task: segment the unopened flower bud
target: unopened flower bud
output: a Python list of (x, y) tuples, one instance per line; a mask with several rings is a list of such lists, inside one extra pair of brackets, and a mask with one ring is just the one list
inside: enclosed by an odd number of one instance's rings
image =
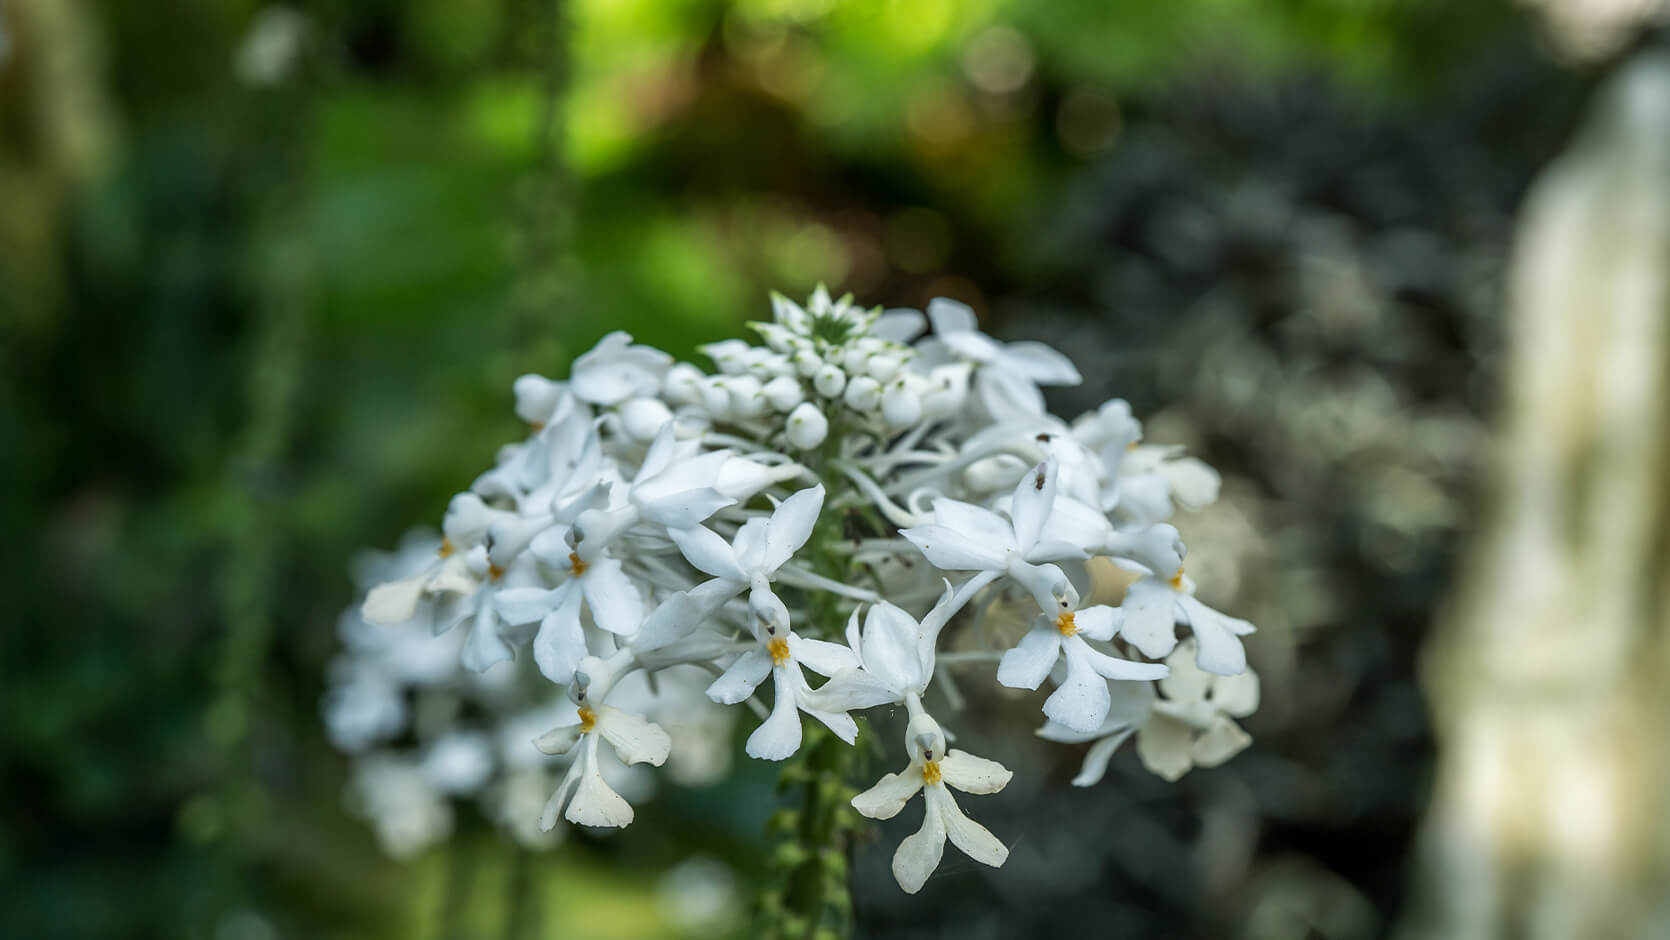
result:
[(846, 374), (838, 367), (826, 364), (817, 371), (813, 378), (813, 384), (816, 391), (821, 395), (827, 398), (833, 398), (839, 396), (846, 384)]
[(810, 349), (802, 349), (793, 354), (792, 361), (796, 371), (801, 375), (809, 378), (818, 372), (824, 365), (823, 359)]
[(653, 439), (672, 418), (672, 413), (666, 405), (657, 399), (640, 397), (629, 400), (620, 407), (619, 412), (622, 426), (628, 435), (638, 441), (647, 442)]
[(889, 354), (882, 353), (871, 356), (866, 365), (866, 370), (869, 375), (880, 382), (886, 383), (897, 374), (902, 363), (899, 357)]
[(879, 402), (881, 397), (881, 386), (876, 380), (868, 376), (860, 375), (848, 382), (845, 392), (844, 400), (848, 407), (860, 412), (872, 410)]
[(726, 377), (714, 377), (704, 380), (701, 390), (702, 405), (707, 411), (716, 416), (723, 416), (729, 414), (731, 401)]
[(822, 411), (810, 402), (804, 402), (796, 407), (788, 416), (785, 427), (785, 436), (791, 445), (802, 450), (816, 448), (824, 442), (829, 430), (828, 420)]
[(754, 417), (764, 413), (768, 405), (762, 393), (762, 383), (751, 374), (725, 378), (725, 384), (729, 394), (730, 412), (742, 417)]
[(855, 375), (864, 373), (870, 356), (868, 352), (857, 346), (849, 346), (843, 353), (841, 362), (847, 372)]
[(983, 493), (1011, 490), (1030, 467), (1019, 457), (1012, 454), (999, 454), (974, 461), (964, 470), (963, 481), (972, 490)]
[(663, 395), (671, 402), (682, 405), (698, 405), (702, 403), (702, 386), (706, 377), (699, 369), (688, 363), (677, 363), (670, 368), (663, 382)]
[(780, 412), (787, 412), (803, 401), (805, 396), (802, 384), (798, 379), (784, 375), (780, 375), (764, 385), (763, 391), (764, 397), (773, 409)]
[(899, 378), (888, 385), (882, 396), (882, 412), (884, 420), (892, 427), (906, 427), (914, 424), (921, 418), (922, 412), (921, 398), (916, 389), (911, 387), (905, 379)]
[(549, 420), (565, 387), (560, 383), (535, 374), (527, 374), (516, 379), (513, 386), (516, 415), (529, 424), (543, 423)]

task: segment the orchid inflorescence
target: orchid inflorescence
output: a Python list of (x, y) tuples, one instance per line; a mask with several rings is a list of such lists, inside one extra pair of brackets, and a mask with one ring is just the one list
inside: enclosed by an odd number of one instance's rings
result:
[[(556, 725), (533, 739), (502, 737), (501, 754), (467, 761), (479, 786), (497, 760), (510, 787), (517, 768), (545, 768), (538, 753), (567, 756), (566, 771), (535, 777), (546, 797), (538, 826), (626, 827), (635, 813), (612, 776), (617, 763), (662, 766), (684, 735), (721, 739), (730, 725), (691, 721), (691, 690), (704, 685), (709, 709), (748, 703), (763, 717), (745, 741), (748, 756), (782, 762), (802, 748), (804, 715), (852, 745), (860, 731), (853, 712), (903, 706), (907, 765), (849, 801), (865, 817), (889, 819), (922, 791), (924, 824), (897, 848), (892, 869), (903, 890), (916, 893), (938, 865), (947, 839), (975, 861), (1000, 867), (1009, 853), (1001, 840), (965, 815), (951, 792), (996, 793), (1012, 776), (1001, 764), (952, 747), (942, 720), (964, 696), (929, 693), (951, 670), (992, 675), (1000, 685), (1032, 691), (1049, 682), (1040, 737), (1091, 744), (1075, 785), (1097, 784), (1119, 744), (1135, 734), (1142, 762), (1166, 779), (1226, 760), (1250, 741), (1233, 720), (1256, 708), (1258, 688), (1239, 639), (1254, 628), (1198, 601), (1172, 514), (1216, 499), (1217, 474), (1173, 448), (1141, 444), (1141, 427), (1120, 399), (1068, 423), (1047, 412), (1040, 387), (1081, 382), (1070, 360), (1041, 342), (1001, 343), (980, 332), (968, 306), (938, 298), (922, 311), (862, 309), (819, 288), (805, 307), (774, 295), (772, 321), (752, 324), (764, 345), (731, 340), (701, 347), (717, 368), (710, 373), (613, 332), (575, 360), (567, 382), (527, 374), (515, 382), (516, 412), (533, 430), (448, 505), (439, 544), (401, 553), (344, 626), (354, 651), (339, 668), (328, 715), (337, 741), (359, 752), (408, 724), (389, 690), (441, 680), (493, 705), (500, 667), (528, 648), (542, 681), (560, 686), (567, 703), (507, 706), (501, 728), (522, 729), (535, 714)], [(945, 631), (1005, 604), (1030, 609), (1031, 627), (1011, 646), (940, 655)], [(1128, 585), (1118, 606), (1088, 602), (1091, 565), (1122, 570)]]

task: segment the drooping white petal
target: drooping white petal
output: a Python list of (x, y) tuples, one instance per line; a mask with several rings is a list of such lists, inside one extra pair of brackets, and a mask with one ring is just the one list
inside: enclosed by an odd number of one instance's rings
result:
[(1175, 630), (1177, 593), (1166, 582), (1144, 577), (1129, 587), (1121, 607), (1124, 611), (1124, 621), (1120, 628), (1120, 635), (1151, 659), (1163, 659), (1176, 647), (1177, 639)]
[(1057, 690), (1046, 699), (1043, 710), (1046, 716), (1074, 731), (1083, 733), (1097, 731), (1106, 716), (1111, 701), (1107, 684), (1097, 672), (1090, 661), (1091, 650), (1078, 637), (1068, 637), (1062, 643), (1067, 666), (1066, 675)]
[(633, 396), (655, 394), (661, 383), (661, 378), (673, 360), (668, 354), (646, 346), (632, 345), (630, 335), (619, 330), (604, 336), (593, 349), (575, 359), (569, 385), (574, 394), (582, 400), (601, 405), (613, 405)]
[(975, 390), (982, 406), (998, 420), (1034, 419), (1045, 413), (1044, 398), (1037, 385), (1030, 380), (1007, 371), (983, 367), (975, 374)]
[(1159, 682), (1159, 689), (1170, 700), (1182, 703), (1194, 703), (1204, 701), (1215, 682), (1215, 678), (1202, 670), (1197, 663), (1197, 642), (1191, 638), (1180, 643), (1177, 649), (1165, 660), (1170, 667), (1169, 675)]
[(1211, 699), (1213, 705), (1223, 713), (1236, 717), (1245, 717), (1256, 711), (1260, 698), (1260, 682), (1256, 673), (1250, 669), (1237, 675), (1217, 677), (1213, 684)]
[(506, 624), (517, 625), (537, 622), (550, 613), (563, 599), (563, 587), (551, 590), (536, 588), (507, 588), (494, 592), (493, 607)]
[(973, 755), (958, 749), (952, 749), (939, 763), (943, 781), (947, 785), (962, 791), (975, 794), (990, 794), (1002, 790), (1012, 778), (1013, 773), (998, 762)]
[(822, 484), (796, 492), (782, 502), (773, 513), (766, 529), (761, 567), (768, 571), (775, 571), (806, 543), (816, 523), (824, 501), (825, 492)]
[(638, 589), (622, 570), (622, 562), (606, 555), (595, 560), (579, 580), (594, 621), (598, 627), (618, 635), (630, 635), (637, 632), (643, 620), (643, 605)]
[(1023, 376), (1040, 385), (1077, 385), (1082, 383), (1082, 376), (1069, 358), (1046, 344), (1034, 341), (1010, 342), (1004, 346), (998, 360), (999, 367)]
[(755, 649), (744, 653), (709, 686), (706, 693), (710, 699), (721, 704), (736, 704), (748, 698), (772, 670), (771, 656), (763, 650)]
[(677, 453), (678, 445), (674, 433), (674, 425), (669, 422), (657, 435), (651, 443), (640, 464), (637, 475), (640, 480), (654, 479), (671, 465)]
[(747, 577), (739, 566), (733, 548), (720, 536), (704, 526), (693, 526), (688, 528), (668, 530), (668, 535), (689, 563), (699, 570), (714, 577), (745, 583)]
[(734, 504), (735, 500), (725, 496), (713, 487), (707, 486), (674, 492), (667, 495), (638, 501), (637, 505), (644, 518), (670, 529), (682, 529), (697, 525), (709, 518), (717, 511)]
[(892, 604), (884, 601), (872, 607), (868, 614), (862, 639), (862, 652), (865, 669), (898, 691), (919, 691), (918, 686), (928, 680), (916, 646), (920, 626), (909, 614)]
[(1193, 766), (1192, 749), (1192, 729), (1185, 723), (1168, 715), (1155, 712), (1139, 730), (1137, 736), (1137, 752), (1143, 764), (1152, 772), (1169, 782), (1177, 781)]
[(745, 749), (747, 754), (758, 759), (777, 761), (792, 756), (801, 744), (802, 734), (795, 688), (787, 668), (773, 669), (775, 676), (775, 698), (770, 716), (748, 737)]
[(944, 787), (927, 787), (925, 793), (928, 813), (939, 813), (946, 833), (954, 845), (971, 859), (992, 867), (1000, 867), (1007, 860), (1008, 848), (984, 827), (965, 816), (951, 794)]
[(1253, 632), (1253, 626), (1246, 621), (1224, 615), (1189, 596), (1179, 596), (1177, 604), (1183, 618), (1192, 628), (1199, 644), (1198, 663), (1205, 671), (1225, 676), (1238, 674), (1246, 670), (1246, 655), (1238, 636)]
[(546, 803), (540, 817), (540, 827), (542, 831), (548, 832), (553, 829), (565, 805), (579, 784), (582, 771), (581, 761), (576, 760), (570, 767), (561, 781)]
[(796, 634), (790, 634), (787, 641), (794, 660), (821, 675), (832, 676), (846, 669), (857, 667), (860, 661), (849, 648), (840, 644), (802, 637)]
[(879, 677), (863, 668), (853, 668), (839, 671), (826, 683), (809, 693), (807, 700), (814, 708), (829, 711), (847, 711), (863, 709), (902, 701), (901, 692)]
[(543, 618), (532, 645), (535, 660), (543, 676), (555, 683), (566, 684), (571, 681), (576, 667), (587, 654), (585, 639), (580, 617), (582, 594), (577, 583), (570, 580), (557, 589), (562, 595), (553, 610)]
[(909, 894), (917, 894), (936, 868), (942, 858), (946, 835), (945, 824), (942, 815), (930, 805), (925, 807), (924, 822), (919, 830), (901, 842), (894, 855), (891, 867), (896, 880), (902, 889)]
[(581, 825), (603, 828), (621, 828), (631, 823), (635, 814), (629, 803), (610, 787), (595, 767), (589, 767), (582, 774), (577, 788), (564, 816), (568, 821)]
[(902, 344), (914, 339), (926, 329), (926, 322), (923, 314), (919, 311), (911, 309), (891, 309), (882, 313), (876, 320), (870, 329), (870, 333), (879, 338)]
[(1230, 718), (1219, 715), (1206, 731), (1195, 739), (1190, 752), (1194, 765), (1202, 767), (1214, 767), (1224, 763), (1250, 745), (1252, 738)]
[(1001, 547), (995, 548), (989, 543), (977, 542), (958, 530), (936, 524), (929, 524), (900, 530), (900, 534), (918, 548), (931, 564), (945, 570), (1001, 570), (1005, 564)]
[[(1088, 646), (1081, 638), (1075, 638), (1082, 648), (1088, 665), (1105, 678), (1117, 681), (1149, 681), (1161, 679), (1168, 675), (1169, 669), (1167, 665), (1158, 663), (1138, 662), (1108, 655)], [(1071, 641), (1064, 641), (1065, 646)]]
[(534, 746), (543, 753), (555, 756), (566, 754), (579, 740), (582, 733), (579, 724), (571, 724), (551, 729), (534, 740)]
[(622, 761), (629, 765), (646, 762), (654, 766), (661, 766), (669, 754), (671, 743), (670, 737), (661, 727), (638, 716), (604, 704), (597, 709), (597, 730), (611, 745)]
[(1001, 355), (1002, 347), (996, 341), (980, 332), (970, 331), (940, 335), (939, 338), (947, 348), (963, 358), (984, 364), (993, 363)]
[(799, 706), (805, 713), (821, 723), (849, 746), (855, 743), (858, 729), (855, 720), (844, 712), (823, 710), (808, 704), (809, 691), (803, 689), (800, 694)]
[(461, 653), (460, 661), (465, 668), (474, 672), (482, 672), (499, 663), (511, 660), (514, 652), (499, 634), (499, 620), (490, 603), (483, 602), (478, 605), (467, 641)]
[(1107, 768), (1113, 755), (1124, 742), (1137, 731), (1137, 725), (1130, 725), (1121, 730), (1098, 739), (1087, 751), (1083, 760), (1080, 771), (1071, 782), (1073, 786), (1088, 787), (1100, 782), (1105, 776)]
[(996, 680), (1002, 685), (1013, 688), (1036, 689), (1048, 674), (1058, 658), (1061, 647), (1061, 635), (1052, 627), (1029, 630), (1015, 647), (1005, 653), (1000, 661)]
[(1111, 640), (1122, 622), (1124, 615), (1120, 610), (1104, 605), (1098, 605), (1078, 610), (1073, 617), (1079, 635), (1101, 641)]
[(1182, 457), (1161, 463), (1159, 471), (1169, 485), (1173, 499), (1182, 507), (1191, 511), (1198, 511), (1216, 502), (1221, 486), (1221, 478), (1217, 471), (1196, 457)]
[(888, 773), (872, 787), (854, 797), (851, 802), (854, 808), (861, 814), (869, 818), (881, 820), (889, 819), (896, 815), (917, 792), (923, 788), (924, 782), (920, 767), (914, 764), (903, 773)]
[(370, 623), (381, 625), (392, 625), (404, 623), (412, 619), (430, 575), (425, 572), (411, 577), (378, 585), (370, 590), (361, 607), (361, 615)]

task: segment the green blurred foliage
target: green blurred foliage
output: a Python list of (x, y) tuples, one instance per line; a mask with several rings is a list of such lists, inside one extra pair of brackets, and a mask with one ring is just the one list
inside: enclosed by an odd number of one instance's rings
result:
[(406, 866), (385, 861), (340, 803), (345, 768), (318, 731), (318, 696), (353, 553), (430, 519), (518, 428), (509, 410), (509, 380), (527, 370), (550, 374), (608, 330), (625, 329), (680, 356), (762, 314), (768, 288), (801, 294), (821, 280), (885, 304), (918, 304), (941, 292), (974, 302), (1027, 281), (1024, 252), (1077, 172), (1117, 144), (1121, 110), (1172, 80), (1229, 62), (1260, 76), (1316, 68), (1345, 76), (1367, 108), (1414, 104), (1518, 21), (1496, 4), (1334, 0), (1027, 3), (1020, 0), (677, 0), (322, 1), (278, 8), (247, 0), (12, 0), (0, 8), (0, 321), (0, 487), (9, 624), (0, 639), (1, 936), (640, 936), (665, 934), (653, 873), (696, 850), (756, 872), (770, 768), (746, 767), (728, 790), (666, 794), (624, 838), (577, 838), (545, 858), (516, 851), (480, 824), (465, 826), (454, 847)]

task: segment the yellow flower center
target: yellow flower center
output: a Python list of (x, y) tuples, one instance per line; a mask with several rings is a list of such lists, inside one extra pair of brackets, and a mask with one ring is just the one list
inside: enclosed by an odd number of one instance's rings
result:
[(942, 780), (942, 773), (938, 761), (931, 760), (925, 762), (922, 769), (923, 778), (926, 785), (931, 785), (939, 784)]
[(437, 550), (437, 555), (443, 559), (450, 557), (455, 551), (455, 547), (449, 538), (444, 538)]
[(536, 433), (543, 430), (545, 426), (545, 422), (541, 421), (531, 421), (529, 424), (531, 430)]
[(768, 649), (774, 666), (781, 666), (788, 662), (790, 658), (789, 645), (783, 637), (772, 637), (768, 643)]
[(595, 728), (597, 717), (596, 713), (588, 707), (582, 706), (578, 709), (578, 713), (580, 720), (580, 729), (582, 733), (591, 733)]
[(578, 556), (577, 552), (570, 552), (569, 559), (573, 575), (577, 577), (583, 576), (590, 566), (590, 564), (584, 561)]
[(1059, 633), (1065, 637), (1075, 636), (1078, 630), (1075, 620), (1075, 613), (1071, 611), (1064, 611), (1059, 614), (1057, 618), (1057, 628)]
[(489, 576), (492, 581), (496, 582), (501, 579), (505, 572), (503, 568), (495, 563), (490, 563), (488, 571)]
[(1169, 582), (1173, 590), (1180, 592), (1184, 591), (1184, 585), (1183, 581), (1184, 575), (1184, 570), (1181, 566)]

